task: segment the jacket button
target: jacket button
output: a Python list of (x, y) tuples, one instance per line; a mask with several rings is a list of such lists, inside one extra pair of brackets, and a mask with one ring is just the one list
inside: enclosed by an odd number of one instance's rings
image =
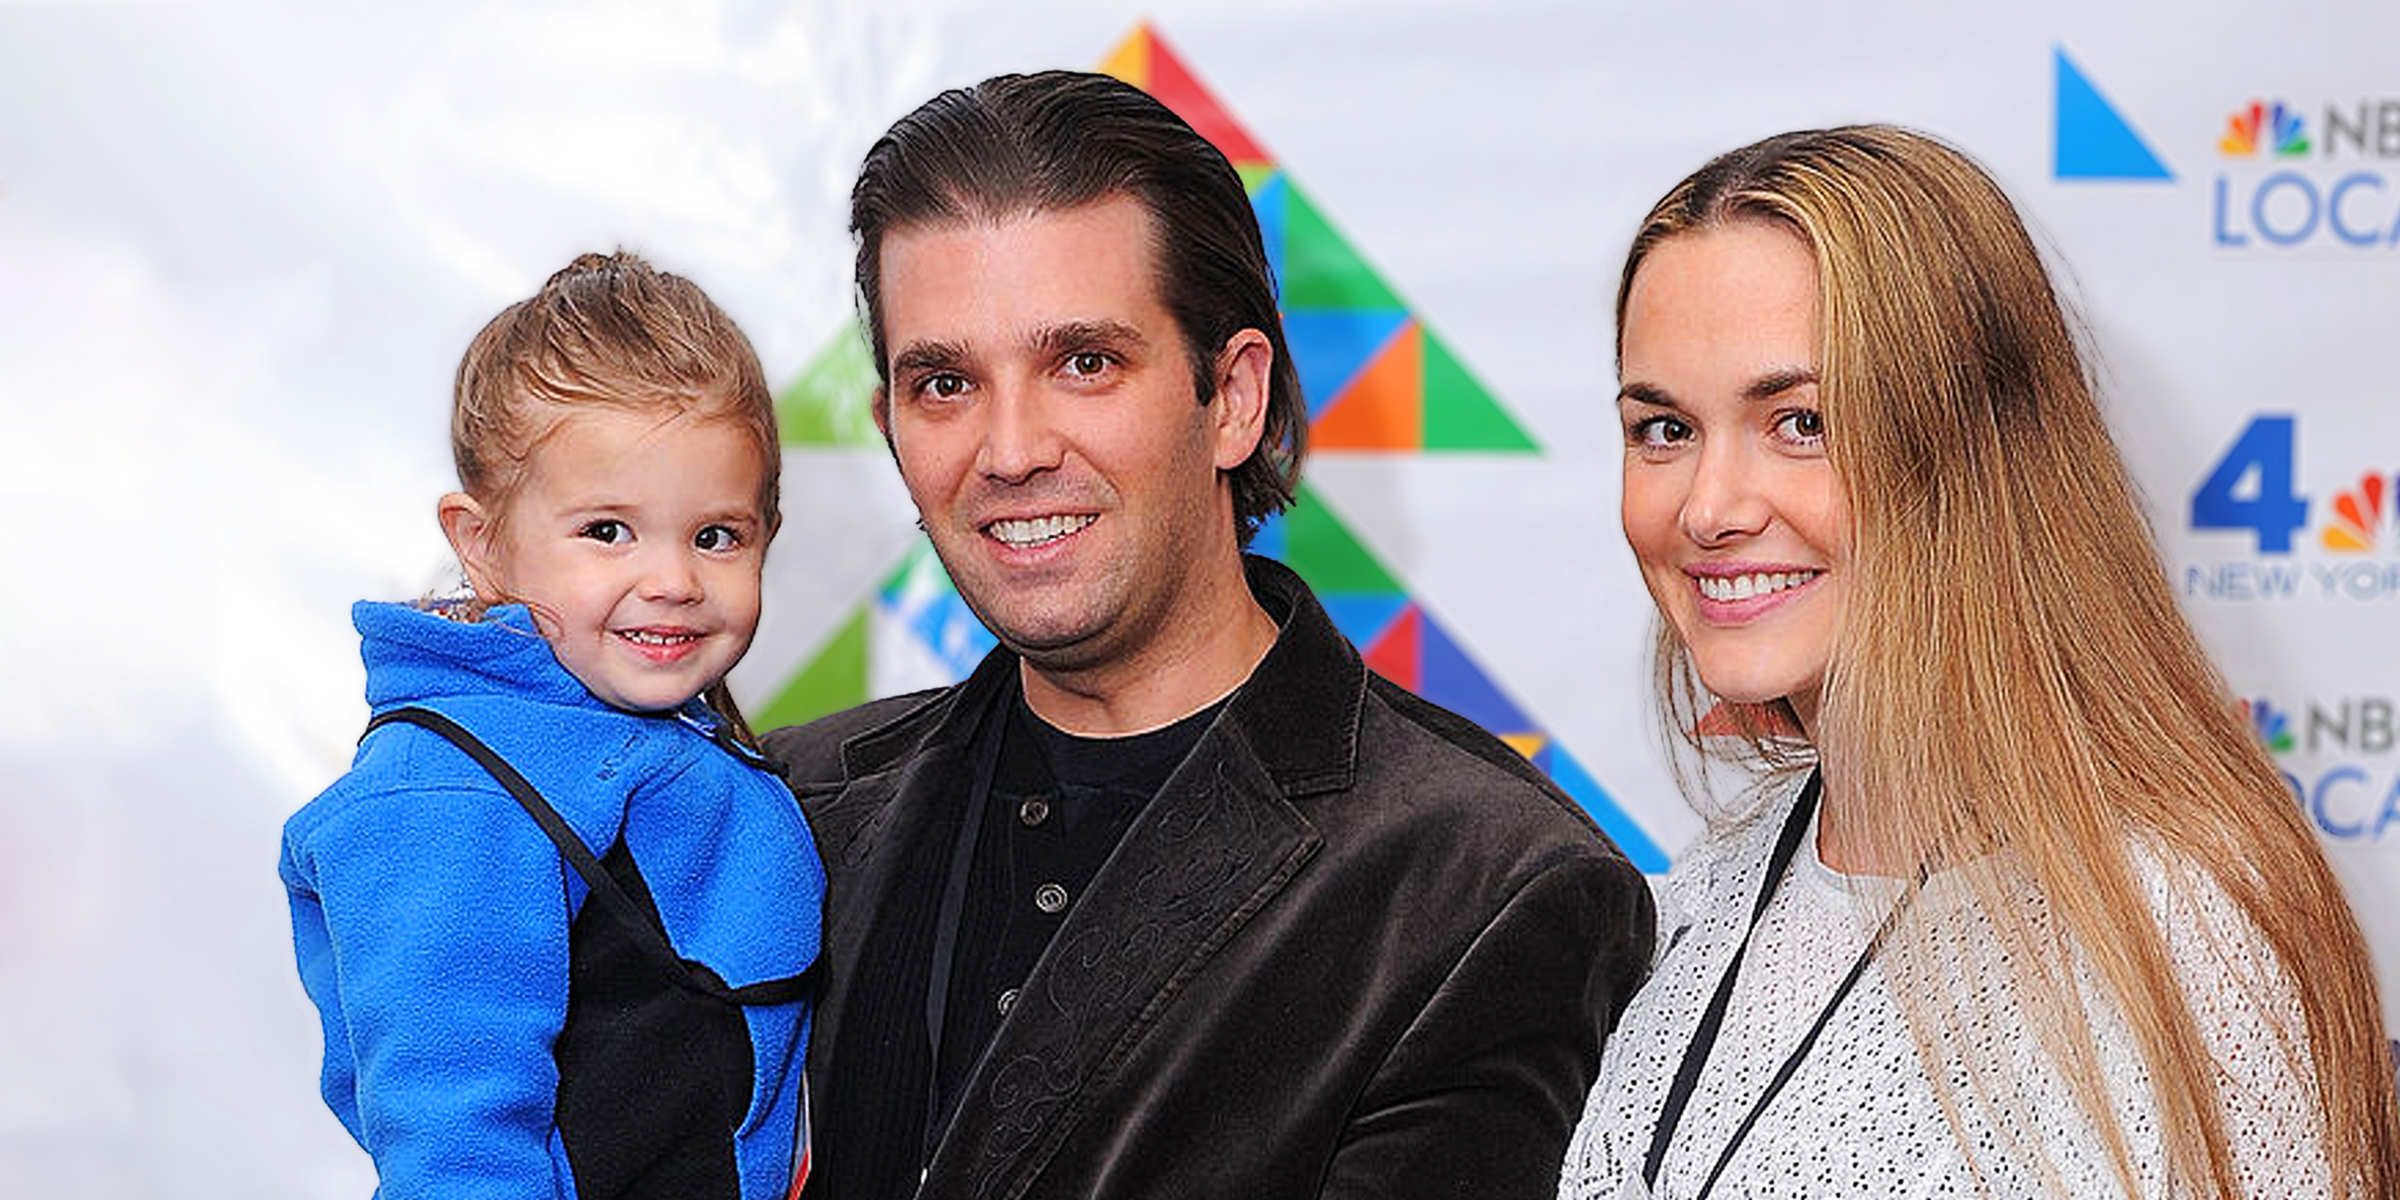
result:
[(1021, 803), (1018, 815), (1022, 824), (1029, 827), (1034, 827), (1043, 824), (1050, 812), (1050, 807), (1046, 799), (1037, 796), (1028, 798)]
[(1069, 894), (1064, 887), (1056, 883), (1044, 883), (1037, 888), (1034, 894), (1034, 902), (1037, 909), (1046, 914), (1054, 915), (1064, 910), (1069, 902)]
[(1020, 994), (1020, 988), (1009, 988), (1000, 993), (996, 1001), (996, 1007), (999, 1014), (1004, 1017), (1011, 1011)]

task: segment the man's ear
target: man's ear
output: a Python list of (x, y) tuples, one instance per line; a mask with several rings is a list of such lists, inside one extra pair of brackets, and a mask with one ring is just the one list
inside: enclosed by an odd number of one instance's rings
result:
[(887, 449), (891, 447), (890, 411), (890, 399), (888, 385), (878, 384), (871, 395), (871, 416), (876, 427), (886, 441)]
[(1216, 394), (1211, 403), (1215, 438), (1215, 466), (1222, 471), (1240, 466), (1256, 450), (1263, 434), (1270, 395), (1274, 350), (1266, 335), (1254, 328), (1244, 328), (1230, 337), (1219, 354), (1216, 370)]
[(463, 492), (452, 492), (443, 496), (437, 506), (438, 520), (478, 600), (487, 605), (502, 603), (505, 599), (496, 567), (497, 557), (493, 543), (496, 525), (481, 504)]

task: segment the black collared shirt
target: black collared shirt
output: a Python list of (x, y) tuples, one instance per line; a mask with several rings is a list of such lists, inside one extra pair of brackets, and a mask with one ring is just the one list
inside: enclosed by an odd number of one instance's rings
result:
[(1134, 820), (1188, 755), (1224, 703), (1220, 702), (1155, 731), (1117, 738), (1085, 738), (1057, 729), (1033, 714), (1020, 695), (1011, 701), (1009, 720), (973, 861), (960, 927), (936, 1076), (944, 1114), (952, 1110), (959, 1089), (1015, 1003), (1036, 962)]

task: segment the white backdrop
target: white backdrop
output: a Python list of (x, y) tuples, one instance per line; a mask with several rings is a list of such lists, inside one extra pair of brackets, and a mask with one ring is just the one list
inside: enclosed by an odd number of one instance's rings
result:
[[(2171, 575), (2323, 832), (2400, 995), (2400, 534), (2390, 513), (2400, 434), (2391, 324), (2400, 307), (2400, 10), (2351, 2), (1941, 5), (1743, 0), (1701, 10), (1572, 1), (1019, 3), (671, 4), (0, 4), (0, 794), (0, 1194), (53, 1197), (365, 1195), (372, 1172), (316, 1097), (317, 1026), (295, 980), (275, 859), (280, 821), (342, 769), (364, 714), (348, 602), (422, 594), (448, 569), (432, 503), (452, 483), (443, 430), (450, 372), (474, 329), (580, 250), (624, 245), (700, 282), (746, 327), (780, 386), (849, 319), (843, 201), (855, 162), (882, 126), (935, 91), (1004, 70), (1092, 65), (1147, 18), (1542, 448), (1538, 455), (1325, 456), (1311, 476), (1385, 565), (1665, 848), (1693, 830), (1659, 768), (1643, 696), (1646, 605), (1618, 534), (1607, 298), (1622, 245), (1648, 202), (1711, 153), (1785, 128), (1867, 119), (1912, 123), (1964, 144), (2002, 177), (2057, 255), (2104, 356), (2116, 424), (2151, 501)], [(770, 561), (770, 616), (736, 686), (760, 699), (814, 649), (909, 545), (909, 511), (875, 452), (801, 448), (787, 457), (787, 525)], [(2228, 120), (2261, 101), (2263, 148), (2242, 153)]]

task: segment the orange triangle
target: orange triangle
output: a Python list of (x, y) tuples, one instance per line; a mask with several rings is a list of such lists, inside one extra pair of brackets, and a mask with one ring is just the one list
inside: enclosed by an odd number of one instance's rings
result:
[(1149, 90), (1150, 77), (1151, 33), (1147, 25), (1139, 25), (1103, 60), (1098, 69), (1100, 73), (1115, 77), (1135, 87)]
[(1145, 24), (1136, 30), (1146, 37), (1148, 79), (1140, 85), (1220, 150), (1234, 166), (1268, 163), (1272, 161), (1209, 91), (1193, 75), (1155, 30)]
[(1423, 335), (1416, 321), (1409, 320), (1311, 424), (1309, 439), (1312, 448), (1334, 450), (1415, 451), (1423, 445)]

